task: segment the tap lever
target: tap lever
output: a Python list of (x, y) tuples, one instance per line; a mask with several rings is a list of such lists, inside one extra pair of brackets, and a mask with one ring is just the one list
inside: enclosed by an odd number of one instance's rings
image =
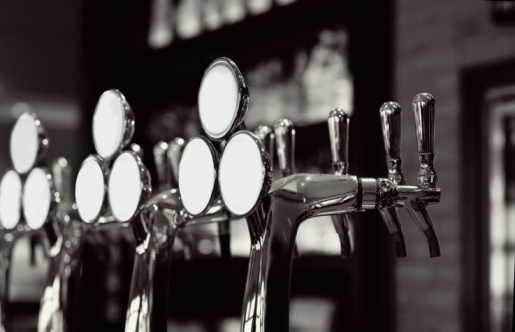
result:
[(72, 196), (73, 195), (72, 186), (72, 176), (71, 174), (72, 170), (70, 165), (67, 159), (63, 157), (59, 157), (53, 161), (52, 166), (52, 174), (57, 192), (59, 193), (60, 202), (64, 203), (68, 207), (72, 205), (74, 200)]
[(281, 119), (274, 124), (274, 132), (276, 141), (277, 153), (279, 167), (282, 173), (282, 176), (288, 176), (294, 173), (295, 140), (295, 130), (292, 121), (285, 119)]
[(333, 168), (336, 174), (348, 174), (348, 165), (349, 167), (348, 157), (349, 124), (350, 120), (349, 116), (341, 109), (336, 108), (336, 109), (331, 110), (328, 121), (331, 149), (333, 164)]
[(418, 175), (418, 185), (422, 188), (436, 188), (438, 179), (433, 165), (434, 155), (434, 129), (435, 107), (435, 99), (430, 93), (420, 93), (415, 96), (412, 103), (412, 107), (414, 114), (416, 130), (418, 153), (420, 164), (420, 169)]
[(388, 179), (396, 185), (404, 184), (404, 178), (401, 169), (402, 162), (401, 157), (401, 108), (397, 102), (386, 102), (381, 106), (380, 111), (381, 124), (382, 128), (388, 173)]
[(168, 187), (170, 182), (169, 179), (169, 166), (167, 158), (168, 143), (164, 142), (165, 141), (160, 141), (154, 145), (153, 150), (153, 154), (155, 166), (156, 167), (157, 179), (159, 186), (164, 188)]
[(274, 159), (275, 135), (272, 129), (268, 126), (264, 125), (260, 125), (255, 131), (254, 129), (254, 134), (258, 137), (265, 149), (269, 156), (271, 165), (274, 165)]
[(182, 153), (186, 143), (184, 139), (179, 137), (178, 136), (168, 144), (167, 158), (168, 157), (169, 170), (171, 173), (169, 176), (173, 188), (178, 188), (179, 166), (182, 155)]

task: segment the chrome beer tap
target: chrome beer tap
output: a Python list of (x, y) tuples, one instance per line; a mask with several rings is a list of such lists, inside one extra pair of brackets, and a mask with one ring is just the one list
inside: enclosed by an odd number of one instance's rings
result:
[(418, 227), (424, 234), (427, 240), (431, 258), (440, 256), (440, 251), (439, 242), (430, 217), (426, 209), (427, 205), (440, 203), (441, 191), (437, 186), (437, 176), (433, 165), (434, 159), (434, 133), (435, 101), (434, 97), (428, 93), (420, 93), (415, 96), (412, 103), (412, 107), (414, 115), (418, 152), (418, 156), (420, 163), (417, 186), (409, 186), (400, 184), (396, 186), (397, 196), (397, 205), (401, 206), (405, 206)]
[(37, 235), (47, 239), (47, 254), (51, 256), (56, 252), (55, 248), (60, 245), (59, 229), (55, 223), (55, 210), (60, 198), (54, 184), (52, 174), (43, 166), (45, 154), (48, 149), (49, 141), (40, 121), (34, 113), (27, 112), (21, 115), (16, 122), (10, 135), (10, 155), (14, 168), (7, 171), (4, 175), (0, 184), (0, 222), (1, 226), (0, 253), (1, 257), (0, 268), (0, 330), (10, 330), (6, 320), (5, 308), (8, 301), (8, 279), (12, 250), (16, 240), (24, 236)]
[[(218, 59), (206, 70), (199, 93), (199, 107), (203, 128), (209, 138), (201, 136), (191, 138), (185, 146), (180, 158), (169, 155), (170, 165), (179, 165), (178, 169), (172, 166), (172, 173), (178, 172), (178, 188), (173, 188), (166, 192), (155, 195), (149, 202), (144, 210), (143, 216), (147, 223), (146, 228), (141, 228), (141, 238), (148, 241), (137, 241), (138, 244), (126, 322), (126, 331), (166, 331), (166, 305), (156, 306), (156, 303), (166, 303), (168, 292), (163, 290), (163, 280), (168, 281), (169, 274), (165, 267), (168, 260), (147, 254), (152, 251), (157, 252), (161, 247), (165, 248), (162, 257), (169, 252), (178, 231), (194, 225), (208, 223), (227, 223), (230, 219), (226, 203), (219, 199), (222, 190), (217, 179), (220, 157), (219, 152), (210, 140), (227, 141), (223, 154), (232, 147), (231, 140), (227, 140), (234, 130), (241, 128), (242, 111), (246, 111), (248, 95), (241, 75), (233, 63), (224, 59)], [(212, 108), (227, 111), (224, 116), (208, 119), (212, 114)]]
[[(142, 211), (152, 191), (150, 175), (143, 163), (141, 157), (143, 152), (139, 146), (131, 143), (135, 125), (134, 114), (124, 95), (119, 90), (108, 90), (101, 95), (97, 104), (93, 118), (93, 137), (96, 153), (89, 156), (84, 160), (78, 172), (75, 184), (75, 193), (76, 203), (81, 222), (78, 234), (77, 253), (82, 253), (82, 248), (87, 241), (95, 244), (94, 249), (100, 257), (108, 260), (111, 264), (119, 258), (111, 250), (121, 242), (112, 240), (114, 232), (120, 233), (125, 237), (142, 241), (139, 237), (141, 228), (145, 226), (141, 219)], [(82, 255), (78, 255), (76, 259), (79, 267), (82, 260)]]
[[(402, 163), (401, 156), (401, 108), (396, 102), (385, 102), (380, 109), (380, 114), (386, 157), (386, 162), (388, 170), (388, 179), (396, 186), (405, 184), (404, 177), (401, 170)], [(406, 257), (406, 247), (399, 216), (397, 211), (398, 206), (378, 210), (386, 226), (394, 241), (397, 257)]]
[[(186, 211), (177, 187), (175, 185), (177, 180), (174, 176), (171, 188), (158, 193), (150, 199), (144, 208), (136, 236), (136, 252), (127, 311), (125, 331), (166, 331), (168, 310), (168, 291), (170, 275), (171, 252), (174, 242), (180, 231), (184, 231), (185, 227), (207, 223), (216, 223), (228, 220), (228, 215), (222, 208), (220, 204), (214, 204), (203, 216), (193, 216)], [(188, 162), (195, 162), (190, 150), (183, 149), (185, 142), (181, 139), (177, 139), (169, 143), (167, 155), (171, 174), (178, 174), (173, 165), (179, 165), (184, 151)], [(217, 162), (215, 149), (207, 151), (213, 165)], [(214, 190), (208, 186), (206, 190)]]
[(76, 298), (78, 291), (78, 281), (80, 276), (81, 238), (82, 232), (80, 219), (72, 197), (72, 184), (71, 167), (65, 158), (61, 157), (53, 161), (51, 169), (55, 185), (60, 197), (54, 217), (54, 223), (59, 230), (59, 236), (55, 245), (51, 246), (49, 251), (50, 261), (46, 287), (41, 302), (38, 320), (38, 332), (54, 331), (58, 332), (65, 331), (72, 331), (77, 329), (76, 321), (77, 307)]
[[(328, 120), (329, 133), (330, 139), (333, 171), (335, 175), (347, 175), (349, 168), (348, 153), (349, 127), (350, 117), (341, 109), (333, 109), (330, 113)], [(351, 240), (349, 234), (349, 221), (346, 214), (332, 216), (333, 225), (339, 237), (341, 246), (341, 256), (344, 260), (350, 258), (352, 253)]]
[[(274, 125), (274, 132), (276, 143), (276, 150), (279, 168), (282, 177), (286, 177), (292, 175), (295, 171), (295, 129), (292, 121), (288, 119), (279, 119)], [(299, 257), (298, 247), (294, 246), (293, 256), (295, 259)]]
[[(428, 238), (431, 256), (439, 255), (438, 243), (425, 206), (439, 202), (440, 190), (436, 186), (436, 176), (432, 167), (433, 155), (433, 141), (434, 99), (428, 94), (420, 94), (415, 97), (413, 104), (417, 129), (417, 136), (421, 166), (418, 186), (396, 185), (388, 179), (359, 178), (351, 175), (296, 174), (274, 182), (263, 202), (266, 229), (262, 234), (260, 255), (251, 256), (242, 321), (242, 331), (287, 331), (289, 324), (289, 293), (291, 273), (291, 265), (296, 233), (301, 223), (305, 220), (316, 216), (344, 214), (364, 211), (369, 209), (376, 210), (388, 209), (400, 205), (406, 206), (418, 225)], [(259, 266), (259, 277), (251, 273), (256, 266)], [(257, 258), (261, 259), (259, 263), (253, 260)]]

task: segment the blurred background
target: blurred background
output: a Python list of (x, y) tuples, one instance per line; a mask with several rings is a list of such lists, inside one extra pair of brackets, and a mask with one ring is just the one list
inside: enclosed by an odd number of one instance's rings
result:
[[(70, 159), (75, 172), (87, 155), (93, 152), (91, 121), (97, 99), (105, 89), (116, 88), (123, 92), (136, 114), (135, 142), (143, 146), (145, 163), (156, 179), (151, 152), (153, 144), (180, 136), (187, 139), (201, 132), (195, 101), (204, 69), (218, 56), (228, 56), (239, 65), (250, 89), (250, 106), (246, 125), (251, 129), (287, 116), (297, 127), (296, 160), (298, 172), (331, 172), (331, 160), (326, 119), (331, 108), (341, 107), (351, 114), (350, 174), (373, 177), (387, 176), (378, 110), (383, 102), (395, 100), (404, 108), (402, 129), (403, 169), (408, 184), (414, 184), (419, 167), (411, 102), (416, 93), (429, 92), (436, 97), (436, 168), (442, 193), (442, 203), (429, 208), (441, 245), (442, 257), (430, 258), (425, 238), (406, 213), (401, 212), (409, 257), (396, 259), (389, 235), (376, 212), (352, 215), (353, 259), (345, 261), (339, 258), (339, 241), (330, 220), (322, 218), (304, 222), (297, 238), (300, 256), (293, 262), (291, 331), (510, 331), (512, 322), (515, 249), (515, 7), (513, 2), (418, 0), (386, 0), (375, 3), (350, 0), (120, 0), (47, 1), (23, 0), (0, 3), (0, 171), (9, 167), (8, 138), (16, 118), (26, 110), (37, 112), (51, 140), (48, 161), (62, 155)], [(168, 328), (183, 331), (238, 331), (250, 243), (244, 221), (231, 223), (233, 259), (220, 261), (214, 229), (201, 229), (198, 233), (211, 234), (211, 240), (199, 241), (195, 260), (176, 259), (172, 266)], [(102, 243), (89, 243), (84, 263), (80, 321), (80, 330), (123, 331), (133, 248), (118, 235), (111, 233), (107, 260), (94, 249)], [(18, 331), (34, 331), (48, 265), (41, 248), (27, 239), (15, 246), (8, 311)], [(106, 292), (90, 291), (102, 287)]]

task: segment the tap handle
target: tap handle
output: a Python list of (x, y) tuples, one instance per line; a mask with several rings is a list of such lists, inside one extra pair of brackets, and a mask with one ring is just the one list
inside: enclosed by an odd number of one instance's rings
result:
[(254, 132), (254, 133), (260, 140), (265, 149), (269, 156), (271, 166), (272, 165), (274, 165), (274, 161), (273, 156), (274, 158), (275, 139), (275, 135), (271, 127), (264, 125), (260, 125)]
[(157, 180), (160, 187), (166, 187), (169, 182), (169, 173), (168, 169), (169, 167), (167, 157), (168, 144), (164, 141), (160, 141), (154, 145), (153, 150), (153, 154), (157, 175)]
[(276, 142), (277, 154), (279, 167), (281, 171), (283, 176), (288, 176), (294, 173), (295, 130), (292, 121), (286, 119), (282, 119), (274, 124), (274, 131)]
[(435, 107), (435, 99), (430, 93), (420, 93), (415, 96), (412, 104), (412, 108), (414, 113), (418, 152), (420, 164), (420, 168), (418, 176), (418, 185), (422, 188), (435, 188), (438, 180), (433, 166), (434, 154), (434, 129)]
[(53, 161), (51, 168), (55, 186), (56, 189), (59, 194), (60, 200), (63, 203), (70, 206), (73, 204), (72, 175), (72, 169), (70, 164), (67, 159), (63, 157), (59, 157)]
[(397, 102), (386, 102), (381, 106), (380, 111), (381, 124), (382, 128), (388, 173), (388, 179), (396, 185), (404, 184), (404, 178), (401, 169), (402, 162), (401, 157), (401, 108)]
[(180, 162), (184, 148), (186, 143), (184, 139), (179, 137), (178, 136), (168, 144), (168, 148), (167, 155), (168, 159), (169, 169), (171, 173), (170, 175), (170, 179), (173, 188), (178, 188), (179, 166)]
[(347, 174), (349, 165), (348, 158), (349, 124), (350, 120), (349, 116), (341, 109), (336, 108), (336, 109), (331, 110), (328, 121), (331, 149), (333, 164), (333, 168), (336, 174)]

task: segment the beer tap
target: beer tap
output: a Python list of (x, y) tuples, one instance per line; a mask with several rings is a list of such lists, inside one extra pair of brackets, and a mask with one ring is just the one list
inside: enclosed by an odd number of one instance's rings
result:
[[(388, 179), (396, 186), (405, 184), (404, 177), (401, 170), (402, 163), (401, 156), (401, 107), (395, 102), (385, 102), (380, 109), (380, 114), (386, 157), (386, 162), (388, 170)], [(397, 211), (398, 206), (378, 210), (386, 226), (394, 241), (396, 253), (397, 257), (406, 257), (406, 247), (399, 216)]]
[(440, 251), (439, 242), (430, 217), (426, 210), (427, 205), (440, 203), (441, 191), (437, 186), (438, 179), (434, 166), (434, 133), (435, 101), (434, 97), (428, 93), (420, 93), (415, 96), (412, 103), (412, 107), (414, 115), (418, 152), (420, 167), (418, 175), (418, 186), (409, 186), (401, 185), (397, 186), (398, 196), (398, 201), (403, 203), (416, 224), (426, 237), (431, 257), (435, 257), (440, 256)]
[[(87, 157), (80, 166), (75, 183), (75, 199), (80, 222), (78, 229), (74, 229), (75, 237), (75, 248), (71, 273), (77, 273), (80, 269), (83, 257), (83, 249), (86, 242), (90, 242), (98, 256), (109, 261), (108, 267), (119, 259), (113, 249), (120, 243), (119, 232), (125, 237), (130, 238), (125, 232), (136, 232), (141, 225), (138, 220), (151, 192), (150, 176), (143, 163), (141, 157), (143, 152), (139, 146), (131, 143), (135, 125), (134, 114), (124, 95), (119, 90), (108, 90), (101, 95), (96, 106), (93, 118), (93, 140), (96, 153)], [(79, 271), (76, 282), (83, 286), (84, 282)], [(77, 318), (79, 312), (70, 312), (69, 317)]]
[[(136, 254), (133, 271), (126, 320), (125, 331), (166, 331), (167, 324), (168, 284), (170, 277), (171, 249), (180, 230), (184, 231), (184, 227), (208, 223), (216, 223), (228, 220), (228, 216), (220, 204), (213, 204), (204, 215), (192, 215), (185, 209), (183, 199), (179, 193), (179, 188), (175, 187), (177, 179), (174, 179), (171, 188), (158, 193), (150, 199), (143, 209), (142, 217), (140, 218), (141, 226), (136, 234)], [(191, 171), (196, 165), (214, 171), (213, 167), (218, 163), (215, 148), (204, 150), (206, 163), (197, 164), (198, 151), (195, 144), (204, 144), (194, 139), (184, 147), (184, 140), (176, 139), (169, 144), (167, 153), (171, 174), (181, 174), (175, 170), (174, 165), (180, 165), (180, 169)], [(194, 196), (202, 197), (207, 194), (210, 200), (213, 195), (214, 185), (200, 181), (196, 186), (189, 186), (195, 191)]]
[(44, 158), (48, 149), (49, 141), (45, 131), (40, 121), (34, 113), (26, 112), (17, 119), (10, 136), (10, 155), (14, 169), (9, 169), (4, 175), (0, 184), (0, 223), (1, 227), (0, 252), (1, 257), (0, 270), (0, 330), (10, 329), (6, 320), (5, 310), (8, 300), (9, 269), (11, 261), (12, 249), (17, 239), (26, 236), (36, 235), (46, 240), (47, 254), (52, 257), (61, 243), (59, 229), (55, 223), (56, 207), (60, 201), (60, 197), (55, 187), (52, 175), (44, 165)]
[[(222, 190), (218, 188), (217, 174), (219, 165), (220, 153), (211, 141), (221, 141), (223, 146), (227, 142), (223, 154), (231, 147), (231, 140), (227, 140), (234, 130), (241, 128), (241, 112), (246, 110), (248, 95), (242, 78), (234, 64), (223, 59), (215, 62), (206, 70), (199, 93), (199, 107), (203, 128), (209, 138), (200, 136), (190, 139), (182, 151), (182, 155), (169, 153), (169, 165), (179, 165), (178, 169), (171, 166), (172, 174), (178, 173), (178, 187), (156, 195), (151, 199), (144, 210), (143, 216), (147, 225), (139, 237), (149, 239), (148, 241), (138, 241), (137, 252), (134, 269), (126, 321), (126, 331), (166, 331), (166, 303), (168, 292), (162, 289), (169, 278), (167, 267), (170, 261), (167, 257), (178, 231), (194, 225), (209, 223), (226, 223), (230, 220), (227, 205), (219, 199)], [(222, 109), (228, 112), (222, 116), (209, 119), (213, 109)], [(159, 254), (150, 255), (152, 251)]]
[[(295, 129), (292, 121), (288, 119), (279, 119), (274, 125), (274, 133), (276, 140), (277, 157), (279, 168), (282, 177), (286, 177), (292, 175), (295, 171)], [(293, 258), (298, 258), (299, 254), (297, 245), (294, 245)]]
[[(333, 159), (333, 170), (335, 175), (347, 175), (349, 168), (348, 153), (349, 127), (350, 117), (341, 109), (333, 109), (330, 113), (328, 120), (329, 134), (330, 138), (332, 161)], [(341, 246), (341, 256), (344, 260), (350, 258), (352, 253), (351, 240), (349, 234), (349, 223), (348, 216), (344, 214), (332, 216), (333, 225), (339, 237)]]
[[(407, 207), (417, 224), (428, 238), (431, 257), (439, 254), (438, 243), (425, 206), (439, 202), (440, 189), (436, 187), (436, 177), (433, 166), (433, 141), (434, 99), (428, 94), (420, 94), (415, 97), (413, 105), (414, 109), (421, 166), (419, 174), (418, 186), (395, 185), (390, 179), (359, 178), (352, 175), (336, 174), (332, 175), (320, 174), (297, 174), (275, 181), (263, 201), (266, 230), (262, 235), (260, 255), (251, 256), (242, 321), (242, 330), (279, 331), (287, 331), (289, 323), (289, 290), (291, 274), (291, 265), (296, 233), (300, 224), (305, 220), (316, 216), (344, 214), (372, 210), (386, 209), (401, 205)], [(259, 277), (251, 273), (255, 266), (259, 266)], [(253, 318), (252, 326), (247, 323)], [(254, 261), (257, 256), (259, 263)]]
[(61, 157), (52, 162), (51, 172), (54, 179), (55, 186), (60, 196), (60, 200), (57, 206), (56, 212), (53, 217), (56, 225), (59, 230), (59, 239), (50, 250), (50, 263), (45, 291), (41, 300), (40, 310), (38, 318), (38, 331), (72, 331), (77, 329), (76, 321), (77, 307), (78, 282), (80, 275), (80, 259), (82, 254), (81, 239), (81, 221), (72, 197), (72, 185), (71, 166), (65, 158)]

